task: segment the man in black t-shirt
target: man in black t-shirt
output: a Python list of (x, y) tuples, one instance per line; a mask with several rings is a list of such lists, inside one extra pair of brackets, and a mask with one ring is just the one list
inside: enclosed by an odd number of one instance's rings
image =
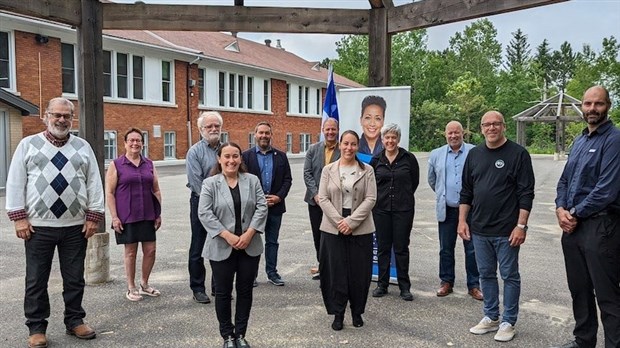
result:
[[(486, 142), (470, 150), (464, 166), (462, 178), (462, 188), (460, 196), (458, 234), (465, 240), (473, 241), (480, 278), (481, 289), (484, 294), (484, 318), (475, 326), (469, 329), (472, 334), (483, 334), (493, 331), (498, 331), (494, 338), (498, 341), (511, 341), (515, 334), (514, 326), (517, 320), (520, 291), (520, 276), (518, 266), (519, 246), (525, 242), (528, 217), (533, 204), (535, 182), (530, 155), (523, 147), (505, 138), (506, 127), (503, 116), (498, 111), (489, 111), (481, 118), (481, 129)], [(503, 299), (504, 311), (500, 322), (499, 301), (499, 287), (496, 274), (498, 265), (504, 284)], [(467, 222), (467, 217), (471, 209), (471, 226)]]

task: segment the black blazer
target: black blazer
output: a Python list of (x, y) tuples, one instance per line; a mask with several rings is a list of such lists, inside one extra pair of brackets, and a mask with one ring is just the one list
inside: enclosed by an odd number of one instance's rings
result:
[[(285, 153), (272, 147), (273, 155), (273, 172), (271, 190), (271, 194), (277, 195), (281, 200), (279, 203), (269, 208), (269, 213), (278, 214), (282, 214), (286, 212), (285, 199), (292, 185), (292, 178), (291, 171), (288, 159)], [(243, 160), (247, 167), (249, 173), (256, 175), (261, 181), (262, 186), (262, 179), (256, 153), (256, 147), (252, 147), (242, 153)]]

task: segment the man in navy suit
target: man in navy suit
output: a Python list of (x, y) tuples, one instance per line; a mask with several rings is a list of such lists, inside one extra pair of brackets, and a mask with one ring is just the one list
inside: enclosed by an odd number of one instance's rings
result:
[(259, 122), (255, 129), (255, 146), (243, 152), (242, 156), (249, 173), (256, 175), (260, 180), (268, 206), (268, 215), (264, 233), (265, 241), (265, 250), (266, 272), (270, 283), (280, 287), (285, 284), (277, 270), (278, 238), (283, 214), (286, 210), (285, 201), (292, 184), (292, 177), (289, 163), (285, 152), (276, 149), (271, 146), (272, 128), (268, 122)]

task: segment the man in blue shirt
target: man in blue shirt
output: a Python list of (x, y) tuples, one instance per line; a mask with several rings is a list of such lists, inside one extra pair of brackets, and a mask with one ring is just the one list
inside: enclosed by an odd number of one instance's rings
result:
[(606, 348), (620, 347), (620, 131), (607, 116), (611, 103), (608, 91), (599, 85), (588, 89), (583, 96), (582, 107), (583, 117), (587, 124), (581, 135), (575, 139), (569, 157), (557, 186), (556, 213), (559, 225), (563, 231), (562, 242), (568, 284), (573, 302), (573, 312), (576, 324), (573, 332), (575, 339), (561, 348), (596, 347), (598, 322), (595, 298), (599, 305), (604, 330)]
[[(436, 214), (438, 222), (440, 249), (439, 275), (441, 283), (436, 295), (441, 298), (453, 292), (455, 277), (455, 250), (457, 235), (458, 216), (463, 167), (470, 149), (475, 146), (463, 142), (463, 127), (459, 121), (451, 121), (446, 125), (445, 132), (447, 144), (433, 150), (430, 154), (428, 162), (428, 182), (436, 195)], [(484, 300), (479, 283), (479, 274), (476, 263), (473, 243), (468, 240), (463, 240), (468, 292), (476, 300)]]
[(254, 135), (256, 146), (244, 151), (242, 156), (249, 173), (256, 175), (260, 180), (269, 209), (264, 235), (265, 239), (265, 255), (266, 271), (269, 282), (277, 286), (281, 286), (285, 284), (277, 270), (277, 255), (279, 246), (278, 239), (283, 214), (286, 210), (285, 201), (292, 184), (292, 177), (289, 163), (285, 153), (271, 146), (272, 130), (271, 125), (266, 122), (259, 122), (255, 129)]

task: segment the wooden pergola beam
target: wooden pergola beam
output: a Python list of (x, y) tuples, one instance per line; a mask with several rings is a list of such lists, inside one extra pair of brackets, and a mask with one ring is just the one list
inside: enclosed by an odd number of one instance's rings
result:
[(136, 30), (205, 31), (312, 33), (367, 34), (368, 30), (369, 10), (269, 7), (225, 6), (129, 4), (102, 3), (103, 13), (103, 29)]
[(494, 0), (471, 0), (467, 1), (461, 0), (424, 0), (388, 9), (388, 33), (392, 34), (417, 29), (440, 25), (487, 16), (500, 14), (567, 1), (569, 0), (504, 0), (500, 1)]
[(0, 0), (0, 10), (4, 10), (25, 15), (42, 18), (67, 24), (78, 27), (81, 23), (81, 0), (48, 0), (44, 1), (36, 0), (22, 0), (18, 1), (14, 0)]

